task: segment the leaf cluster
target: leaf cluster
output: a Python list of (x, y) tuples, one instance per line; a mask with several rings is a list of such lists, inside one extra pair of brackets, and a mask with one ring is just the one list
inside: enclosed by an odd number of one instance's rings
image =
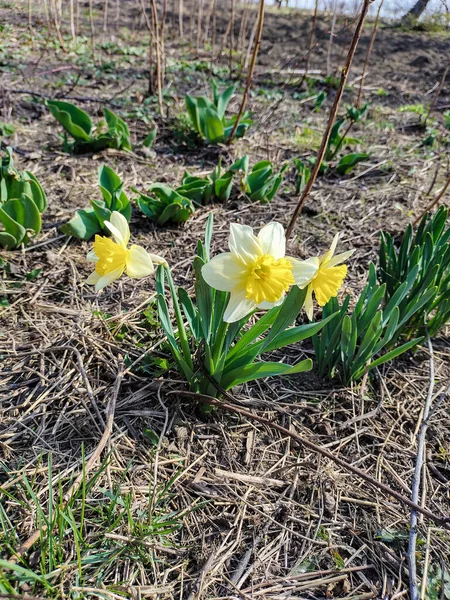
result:
[(64, 128), (65, 132), (75, 140), (68, 145), (66, 138), (66, 148), (74, 153), (79, 154), (90, 152), (96, 152), (108, 148), (131, 150), (131, 145), (129, 128), (125, 122), (113, 112), (106, 108), (103, 111), (107, 127), (107, 132), (101, 132), (99, 125), (94, 128), (91, 118), (85, 111), (68, 102), (53, 100), (48, 100), (47, 106), (54, 117)]
[[(222, 143), (227, 141), (232, 131), (236, 121), (237, 115), (227, 118), (225, 114), (228, 105), (236, 90), (236, 84), (227, 88), (220, 94), (216, 82), (212, 80), (213, 99), (212, 100), (207, 97), (194, 97), (188, 94), (185, 97), (186, 109), (191, 121), (192, 126), (201, 138), (212, 144)], [(253, 122), (250, 117), (250, 113), (246, 112), (242, 117), (235, 133), (236, 137), (242, 137)]]
[[(278, 173), (274, 173), (273, 167), (271, 161), (267, 160), (263, 160), (256, 163), (249, 174), (246, 168), (245, 172), (241, 185), (243, 191), (251, 201), (259, 201), (263, 203), (267, 203), (271, 201), (275, 195), (282, 181), (284, 173), (288, 167), (289, 163), (285, 164)], [(243, 157), (247, 159), (248, 165), (248, 157)]]
[(392, 236), (386, 232), (381, 232), (378, 278), (386, 287), (386, 301), (394, 297), (403, 282), (415, 275), (410, 290), (398, 306), (402, 315), (410, 303), (426, 297), (427, 301), (423, 305), (420, 313), (416, 313), (405, 326), (402, 335), (408, 337), (423, 333), (425, 323), (431, 337), (435, 336), (438, 332), (450, 319), (450, 229), (447, 225), (448, 209), (442, 205), (433, 216), (429, 212), (423, 217), (414, 236), (411, 223), (407, 227), (398, 249)]
[[(369, 270), (369, 278), (352, 313), (349, 312), (350, 295), (346, 296), (341, 305), (337, 298), (332, 298), (323, 308), (323, 318), (329, 321), (322, 331), (313, 337), (313, 341), (320, 377), (327, 375), (332, 378), (338, 370), (346, 385), (361, 378), (365, 372), (381, 365), (405, 352), (422, 341), (424, 337), (416, 337), (396, 347), (397, 341), (414, 316), (420, 313), (434, 291), (430, 290), (423, 295), (405, 303), (403, 311), (399, 307), (413, 288), (418, 269), (410, 272), (408, 278), (402, 282), (389, 300), (385, 303), (386, 284), (378, 284), (375, 266), (371, 264)], [(329, 320), (330, 315), (334, 316)]]
[(82, 240), (88, 240), (98, 233), (108, 233), (104, 222), (110, 220), (112, 211), (120, 212), (130, 222), (132, 210), (131, 204), (126, 194), (123, 189), (123, 183), (118, 175), (109, 167), (103, 164), (98, 171), (98, 181), (102, 198), (91, 200), (91, 206), (85, 209), (78, 210), (73, 218), (67, 223), (60, 228), (62, 232)]
[(28, 244), (33, 236), (40, 232), (42, 224), (41, 214), (47, 209), (47, 200), (45, 192), (36, 177), (29, 171), (18, 171), (14, 166), (12, 148), (6, 147), (6, 156), (2, 157), (0, 172), (0, 222), (4, 228), (0, 232), (0, 246), (13, 250), (23, 244)]

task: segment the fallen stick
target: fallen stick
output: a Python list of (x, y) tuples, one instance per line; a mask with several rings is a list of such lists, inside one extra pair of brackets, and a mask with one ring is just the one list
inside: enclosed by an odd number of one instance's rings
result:
[(437, 515), (425, 508), (417, 504), (408, 498), (387, 485), (377, 480), (360, 469), (348, 463), (347, 461), (336, 456), (331, 452), (306, 438), (290, 431), (284, 427), (276, 423), (242, 408), (226, 403), (203, 394), (181, 390), (175, 390), (167, 393), (196, 399), (201, 402), (245, 417), (251, 420), (256, 421), (282, 433), (311, 450), (331, 460), (336, 464), (355, 475), (359, 477), (374, 487), (397, 499), (398, 501), (422, 514), (426, 517), (450, 531), (450, 517)]

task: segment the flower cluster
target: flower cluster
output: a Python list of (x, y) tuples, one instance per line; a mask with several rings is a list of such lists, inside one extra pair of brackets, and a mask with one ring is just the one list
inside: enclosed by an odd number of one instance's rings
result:
[[(319, 306), (323, 307), (331, 298), (336, 296), (347, 274), (347, 267), (344, 263), (352, 254), (353, 250), (335, 255), (339, 234), (334, 237), (331, 247), (325, 254), (302, 261), (286, 255), (286, 239), (283, 227), (279, 222), (271, 222), (262, 228), (256, 237), (251, 227), (234, 223), (230, 225), (229, 251), (217, 255), (203, 266), (202, 275), (207, 284), (217, 290), (231, 293), (223, 318), (225, 322), (232, 323), (242, 319), (257, 309), (266, 310), (281, 304), (292, 285), (307, 290), (304, 307), (309, 320), (313, 319), (313, 292)], [(92, 251), (88, 255), (89, 260), (95, 261), (95, 269), (86, 282), (94, 285), (98, 291), (120, 277), (125, 272), (129, 277), (138, 278), (145, 277), (153, 273), (155, 264), (166, 264), (163, 258), (149, 253), (142, 247), (135, 245), (128, 248), (130, 233), (127, 221), (120, 213), (113, 212), (110, 221), (104, 221), (113, 239), (96, 236)]]

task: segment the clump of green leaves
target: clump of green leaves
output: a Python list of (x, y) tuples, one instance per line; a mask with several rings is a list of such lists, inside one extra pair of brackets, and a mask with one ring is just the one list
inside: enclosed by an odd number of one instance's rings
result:
[(181, 194), (176, 190), (165, 184), (161, 183), (155, 183), (150, 186), (145, 194), (134, 188), (133, 189), (139, 196), (136, 201), (142, 213), (159, 226), (164, 226), (167, 222), (178, 224), (185, 222), (195, 211), (195, 207), (191, 199)]
[(290, 164), (286, 163), (275, 175), (271, 161), (267, 160), (263, 160), (256, 163), (249, 174), (245, 168), (245, 174), (242, 180), (242, 188), (244, 192), (251, 201), (259, 201), (263, 203), (267, 203), (271, 201), (275, 195), (282, 181), (284, 173)]
[[(224, 322), (223, 317), (230, 293), (218, 291), (208, 286), (202, 276), (202, 267), (210, 258), (210, 246), (212, 235), (213, 219), (210, 213), (206, 229), (205, 244), (198, 242), (198, 255), (194, 260), (195, 288), (195, 304), (184, 287), (176, 289), (169, 270), (162, 266), (158, 267), (156, 284), (159, 318), (180, 373), (184, 376), (191, 390), (215, 397), (220, 396), (220, 390), (228, 390), (237, 385), (263, 378), (279, 375), (289, 375), (312, 370), (312, 359), (301, 360), (293, 366), (282, 362), (261, 360), (264, 354), (309, 338), (324, 328), (333, 316), (316, 323), (311, 323), (299, 326), (292, 326), (304, 302), (306, 291), (293, 286), (281, 305), (271, 309), (247, 329), (252, 314), (232, 324)], [(172, 322), (169, 311), (168, 295), (173, 304), (176, 327)], [(165, 290), (168, 283), (169, 295)]]
[(414, 336), (422, 332), (425, 324), (432, 338), (450, 319), (450, 229), (447, 225), (448, 209), (442, 206), (432, 216), (429, 212), (423, 217), (415, 234), (411, 224), (406, 229), (401, 243), (397, 249), (393, 237), (387, 232), (382, 231), (379, 258), (378, 280), (386, 286), (386, 300), (390, 301), (404, 282), (411, 277), (411, 273), (416, 274), (411, 287), (399, 305), (400, 313), (404, 315), (407, 305), (425, 296), (429, 299), (423, 305), (420, 312), (415, 313), (414, 317), (409, 319), (402, 333), (406, 336)]
[(113, 211), (120, 212), (130, 222), (132, 210), (131, 204), (126, 194), (123, 189), (123, 183), (120, 178), (110, 167), (104, 165), (99, 168), (98, 175), (98, 181), (102, 198), (91, 200), (91, 205), (89, 208), (78, 210), (73, 218), (67, 223), (60, 228), (62, 232), (82, 240), (88, 240), (98, 233), (108, 233), (104, 223), (109, 220)]
[[(350, 295), (346, 296), (341, 306), (337, 298), (332, 298), (323, 309), (323, 319), (328, 321), (320, 333), (312, 337), (320, 376), (328, 375), (331, 379), (338, 371), (345, 384), (361, 379), (365, 372), (381, 365), (405, 352), (422, 341), (423, 337), (414, 338), (398, 346), (395, 345), (414, 315), (419, 314), (435, 291), (429, 290), (417, 298), (406, 303), (403, 311), (399, 308), (413, 287), (417, 271), (417, 267), (409, 273), (408, 278), (402, 282), (390, 299), (385, 304), (386, 284), (378, 285), (375, 265), (370, 265), (368, 282), (362, 292), (352, 313), (349, 312)], [(383, 350), (388, 351), (380, 355)]]
[[(83, 110), (68, 102), (53, 100), (49, 100), (47, 103), (48, 108), (57, 121), (64, 127), (65, 133), (65, 145), (66, 149), (75, 153), (95, 152), (108, 148), (131, 150), (130, 132), (126, 123), (114, 113), (106, 108), (103, 109), (107, 127), (107, 131), (103, 132), (101, 123), (94, 127), (90, 116)], [(74, 141), (68, 144), (67, 138), (67, 134), (72, 137)]]
[(9, 249), (14, 249), (23, 244), (28, 244), (33, 237), (40, 232), (42, 224), (41, 216), (47, 208), (47, 200), (45, 192), (36, 177), (30, 171), (18, 171), (14, 166), (12, 148), (6, 147), (6, 156), (2, 158), (0, 173), (0, 222), (4, 228), (0, 232), (0, 246)]
[[(185, 97), (186, 109), (191, 121), (192, 126), (201, 138), (212, 144), (223, 143), (229, 138), (236, 121), (237, 115), (227, 118), (225, 114), (228, 105), (236, 90), (236, 85), (230, 86), (220, 93), (214, 80), (212, 82), (213, 100), (203, 96), (195, 98), (187, 93)], [(246, 112), (242, 117), (237, 128), (235, 135), (237, 137), (242, 137), (251, 125), (250, 113)]]
[(186, 171), (183, 177), (182, 184), (176, 191), (180, 194), (190, 199), (198, 206), (206, 205), (215, 201), (222, 203), (227, 202), (231, 194), (234, 175), (241, 171), (245, 174), (248, 169), (248, 157), (244, 156), (233, 163), (226, 172), (222, 172), (220, 160), (218, 165), (213, 172), (205, 177), (200, 177), (191, 175)]
[[(359, 143), (358, 139), (349, 137), (349, 133), (354, 124), (362, 121), (367, 112), (369, 105), (365, 104), (362, 108), (348, 107), (344, 117), (336, 121), (332, 128), (325, 153), (324, 159), (321, 164), (319, 170), (319, 175), (323, 175), (331, 169), (336, 173), (340, 175), (346, 175), (350, 173), (358, 163), (365, 160), (371, 156), (367, 153), (353, 152), (343, 155), (337, 160), (340, 152), (343, 147)], [(309, 179), (310, 173), (310, 167), (314, 165), (316, 161), (316, 157), (309, 157), (305, 162), (298, 158), (294, 159), (294, 165), (297, 172), (296, 188), (296, 192), (300, 193)]]
[[(333, 126), (327, 146), (323, 165), (326, 170), (328, 167), (327, 163), (336, 159), (338, 154), (343, 146), (358, 142), (358, 140), (348, 137), (350, 130), (355, 123), (361, 122), (368, 110), (369, 104), (365, 104), (361, 109), (353, 106), (347, 108), (347, 111), (343, 118), (337, 120)], [(360, 162), (368, 158), (370, 154), (354, 152), (342, 156), (335, 166), (335, 171), (341, 175), (347, 175)]]

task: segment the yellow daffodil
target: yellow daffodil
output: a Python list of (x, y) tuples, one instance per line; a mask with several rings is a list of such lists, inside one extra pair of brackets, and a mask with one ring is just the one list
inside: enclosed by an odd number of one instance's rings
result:
[[(304, 308), (309, 319), (312, 320), (313, 316), (313, 299), (312, 294), (314, 292), (318, 305), (322, 307), (333, 297), (337, 296), (339, 290), (342, 286), (347, 273), (347, 266), (341, 263), (345, 261), (353, 254), (354, 250), (350, 250), (334, 256), (340, 234), (336, 234), (329, 250), (320, 257), (314, 257), (305, 261), (295, 261), (293, 264), (293, 274), (298, 286), (303, 290), (307, 285), (307, 293), (304, 305)], [(315, 268), (315, 272), (310, 280), (301, 282), (300, 280), (304, 273), (304, 268), (307, 264)]]
[(128, 249), (128, 244), (130, 237), (130, 232), (127, 220), (121, 213), (114, 211), (111, 215), (110, 221), (105, 221), (105, 225), (112, 235), (112, 239), (96, 235), (92, 250), (88, 255), (88, 260), (95, 262), (95, 271), (87, 278), (86, 283), (94, 285), (96, 290), (100, 290), (117, 279), (125, 272), (130, 278), (142, 278), (154, 273), (154, 262), (160, 264), (165, 263), (165, 259), (149, 253), (143, 248), (137, 245), (133, 245)]
[[(228, 243), (230, 252), (222, 253), (212, 258), (202, 269), (202, 274), (207, 284), (218, 290), (230, 292), (230, 299), (224, 314), (224, 321), (231, 323), (239, 320), (257, 308), (268, 309), (281, 303), (291, 284), (309, 282), (317, 270), (316, 266), (285, 257), (286, 241), (283, 227), (280, 223), (272, 222), (263, 227), (256, 237), (251, 227), (238, 224), (231, 224)], [(294, 264), (297, 275), (297, 281), (293, 274)]]

